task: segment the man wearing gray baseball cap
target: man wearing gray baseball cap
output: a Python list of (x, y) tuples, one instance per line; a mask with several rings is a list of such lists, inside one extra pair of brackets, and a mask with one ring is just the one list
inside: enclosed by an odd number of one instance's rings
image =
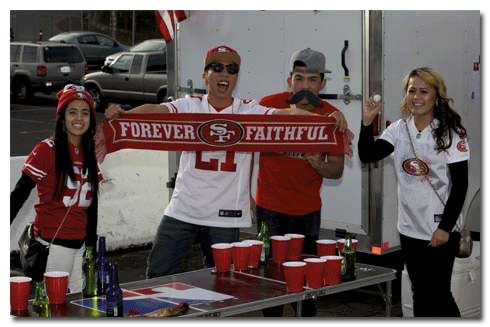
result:
[[(324, 178), (331, 179), (338, 179), (343, 175), (344, 161), (344, 155), (335, 153), (261, 153), (260, 157), (255, 201), (257, 226), (261, 226), (264, 221), (267, 225), (270, 236), (294, 233), (305, 235), (302, 254), (316, 255), (316, 242), (319, 238), (322, 202), (320, 195), (320, 189)], [(347, 125), (344, 115), (336, 108), (318, 97), (319, 92), (326, 86), (325, 73), (332, 73), (325, 68), (327, 62), (324, 54), (309, 48), (295, 52), (292, 56), (290, 62), (290, 75), (287, 79), (288, 85), (292, 92), (285, 92), (264, 97), (258, 102), (264, 106), (279, 109), (294, 107), (303, 109), (322, 115), (332, 116), (341, 122), (339, 126), (341, 131), (345, 132)], [(303, 301), (302, 316), (316, 316), (316, 307), (311, 299)], [(283, 316), (283, 305), (262, 310), (265, 316)]]

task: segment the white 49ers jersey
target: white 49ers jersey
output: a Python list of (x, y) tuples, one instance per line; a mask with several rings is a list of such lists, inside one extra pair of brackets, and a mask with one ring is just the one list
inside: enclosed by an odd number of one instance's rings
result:
[[(214, 151), (186, 151), (182, 153), (174, 191), (170, 202), (165, 211), (165, 215), (186, 222), (204, 226), (237, 228), (251, 226), (250, 203), (250, 180), (252, 152)], [(187, 96), (170, 103), (166, 103), (172, 113), (219, 113), (207, 102), (207, 95), (203, 96)], [(225, 114), (270, 114), (275, 110), (261, 106), (256, 101), (234, 99), (233, 104), (219, 112)]]
[[(457, 134), (453, 133), (452, 145), (448, 150), (437, 153), (435, 141), (432, 134), (433, 128), (439, 126), (439, 122), (436, 118), (432, 124), (419, 133), (412, 119), (408, 120), (408, 126), (417, 156), (422, 162), (417, 162), (415, 158), (405, 124), (408, 119), (401, 119), (387, 127), (380, 138), (389, 142), (394, 146), (394, 163), (398, 181), (398, 229), (401, 234), (414, 238), (429, 240), (439, 224), (444, 207), (427, 180), (430, 180), (445, 203), (448, 199), (451, 188), (450, 181), (449, 164), (462, 161), (469, 160), (469, 147), (466, 139), (461, 139)], [(463, 216), (460, 215), (456, 225), (461, 226)]]

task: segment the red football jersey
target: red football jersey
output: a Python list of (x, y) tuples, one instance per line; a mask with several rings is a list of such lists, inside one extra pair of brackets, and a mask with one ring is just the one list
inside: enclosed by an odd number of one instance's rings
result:
[[(37, 237), (39, 230), (41, 230), (41, 237), (47, 239), (53, 238), (65, 215), (70, 204), (72, 204), (70, 211), (62, 226), (56, 238), (74, 240), (86, 238), (86, 231), (87, 217), (85, 211), (92, 202), (91, 184), (87, 179), (88, 172), (82, 177), (83, 158), (82, 147), (76, 147), (68, 141), (69, 150), (74, 172), (76, 179), (76, 183), (67, 177), (65, 194), (58, 200), (53, 199), (56, 186), (55, 167), (55, 143), (53, 138), (49, 138), (36, 145), (24, 164), (22, 171), (31, 177), (37, 184), (39, 203), (34, 206), (36, 213), (34, 229)], [(102, 181), (102, 176), (97, 168), (98, 174), (98, 181)], [(79, 192), (77, 190), (81, 184)]]
[[(317, 173), (305, 159), (301, 157), (302, 153), (261, 153), (260, 156), (255, 203), (263, 208), (285, 214), (298, 216), (321, 210), (321, 204), (320, 189), (323, 181), (323, 177)], [(290, 99), (291, 92), (284, 92), (265, 97), (260, 100), (259, 104), (266, 107), (281, 109), (291, 108), (285, 101)], [(314, 108), (311, 112), (323, 115), (326, 113), (332, 113), (339, 110), (323, 100), (319, 99), (324, 104), (324, 108)], [(323, 156), (321, 160), (326, 160)]]

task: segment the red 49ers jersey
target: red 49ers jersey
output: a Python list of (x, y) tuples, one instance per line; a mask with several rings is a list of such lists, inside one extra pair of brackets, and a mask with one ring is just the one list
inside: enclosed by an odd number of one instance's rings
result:
[[(68, 142), (70, 155), (76, 180), (76, 183), (69, 178), (67, 179), (65, 192), (59, 200), (53, 199), (56, 186), (55, 165), (55, 141), (51, 138), (49, 138), (36, 145), (36, 146), (28, 157), (22, 170), (26, 174), (37, 183), (39, 203), (34, 206), (36, 212), (35, 225), (35, 232), (41, 231), (41, 237), (48, 239), (53, 238), (67, 211), (68, 206), (73, 203), (69, 213), (62, 226), (56, 238), (63, 239), (84, 239), (86, 235), (86, 229), (87, 217), (84, 210), (88, 208), (92, 202), (91, 183), (87, 181), (87, 173), (82, 179), (83, 155), (81, 147), (76, 147)], [(98, 181), (103, 180), (99, 171), (98, 171)], [(75, 197), (78, 188), (81, 183), (81, 187), (76, 198)]]
[[(322, 202), (320, 191), (323, 181), (323, 177), (316, 172), (307, 161), (302, 157), (302, 153), (261, 153), (260, 155), (256, 194), (256, 204), (263, 208), (289, 215), (294, 215), (298, 216), (307, 214), (321, 210)], [(264, 106), (281, 109), (291, 108), (285, 101), (290, 99), (291, 91), (263, 97), (258, 103)], [(322, 115), (339, 110), (323, 100), (319, 99), (325, 105), (321, 108), (314, 108), (311, 112)], [(323, 161), (327, 160), (322, 156)]]
[[(185, 222), (204, 226), (236, 228), (251, 226), (250, 203), (250, 179), (252, 152), (214, 151), (186, 151), (182, 153), (174, 191), (170, 202), (165, 211), (165, 215)], [(183, 99), (179, 99), (167, 105), (172, 113), (217, 113), (215, 109), (207, 103), (207, 95), (203, 96), (187, 96)], [(256, 101), (234, 99), (232, 106), (223, 109), (219, 113), (228, 114), (271, 114), (274, 110), (260, 106)]]

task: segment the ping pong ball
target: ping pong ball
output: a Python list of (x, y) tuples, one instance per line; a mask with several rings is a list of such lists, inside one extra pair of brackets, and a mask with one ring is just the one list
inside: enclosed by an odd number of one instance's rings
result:
[(374, 102), (380, 102), (381, 100), (381, 96), (379, 95), (375, 95), (373, 98)]

